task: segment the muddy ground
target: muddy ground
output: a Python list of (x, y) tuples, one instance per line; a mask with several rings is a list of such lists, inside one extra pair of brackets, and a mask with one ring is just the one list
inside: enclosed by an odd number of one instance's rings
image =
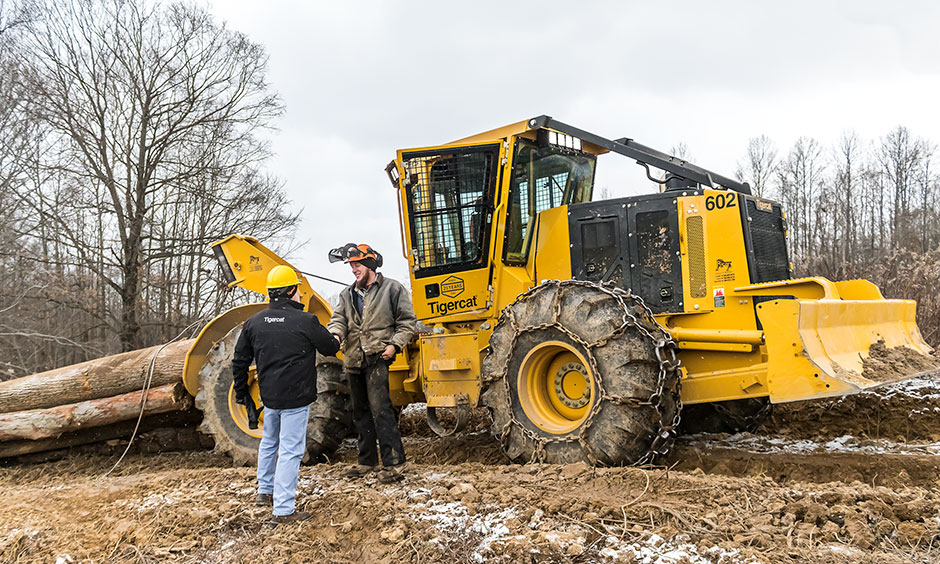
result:
[(412, 466), (404, 483), (382, 486), (372, 477), (350, 483), (342, 474), (356, 456), (349, 440), (333, 463), (301, 468), (298, 505), (315, 516), (308, 522), (267, 528), (267, 510), (253, 506), (254, 470), (231, 467), (229, 460), (206, 451), (129, 455), (110, 477), (102, 477), (116, 460), (121, 444), (112, 444), (113, 453), (78, 448), (64, 458), (42, 464), (15, 464), (0, 469), (0, 563), (204, 562), (211, 563), (288, 562), (582, 562), (710, 563), (799, 562), (856, 563), (940, 562), (940, 382), (933, 378), (914, 380), (844, 399), (778, 406), (769, 422), (755, 434), (682, 436), (670, 456), (655, 467), (594, 469), (581, 465), (508, 465), (488, 432), (485, 412), (476, 413), (468, 432), (450, 439), (433, 438), (418, 409), (405, 412), (402, 425)]

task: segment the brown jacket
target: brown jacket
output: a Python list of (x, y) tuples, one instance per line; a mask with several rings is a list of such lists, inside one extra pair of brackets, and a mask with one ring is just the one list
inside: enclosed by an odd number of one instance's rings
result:
[(399, 352), (409, 344), (416, 332), (416, 318), (408, 292), (401, 284), (378, 273), (373, 284), (366, 289), (362, 299), (362, 316), (355, 306), (355, 283), (341, 291), (339, 304), (335, 309), (326, 329), (343, 342), (344, 367), (347, 371), (360, 369), (363, 365), (365, 355), (379, 354), (390, 344), (395, 346)]

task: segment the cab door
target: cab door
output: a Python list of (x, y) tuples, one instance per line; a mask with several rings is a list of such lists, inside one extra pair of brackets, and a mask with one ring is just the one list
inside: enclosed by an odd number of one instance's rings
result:
[(499, 143), (482, 144), (431, 148), (399, 152), (398, 159), (402, 177), (400, 183), (404, 233), (411, 273), (414, 307), (419, 320), (426, 321), (445, 316), (481, 318), (491, 306), (490, 286), (491, 236), (495, 196), (497, 190), (502, 147)]

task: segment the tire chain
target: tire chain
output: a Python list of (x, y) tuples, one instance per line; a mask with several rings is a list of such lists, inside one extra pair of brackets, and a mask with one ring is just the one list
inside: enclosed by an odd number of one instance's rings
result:
[[(658, 430), (647, 452), (631, 465), (638, 466), (652, 464), (655, 459), (668, 453), (675, 439), (680, 420), (681, 409), (679, 367), (681, 362), (676, 358), (677, 346), (670, 333), (656, 321), (650, 309), (640, 297), (618, 287), (577, 280), (548, 280), (519, 295), (516, 300), (503, 309), (498, 322), (507, 319), (513, 330), (513, 335), (502, 371), (507, 397), (511, 397), (509, 386), (508, 368), (517, 340), (521, 334), (548, 328), (554, 328), (562, 332), (586, 350), (592, 374), (598, 380), (601, 396), (595, 399), (590, 411), (576, 438), (570, 437), (551, 438), (539, 436), (517, 420), (510, 409), (509, 420), (500, 431), (498, 439), (506, 451), (510, 430), (514, 424), (537, 446), (529, 462), (543, 462), (545, 455), (545, 446), (549, 444), (578, 441), (582, 450), (594, 466), (598, 462), (587, 447), (586, 434), (604, 402), (637, 406), (653, 406), (659, 415)], [(631, 327), (635, 328), (654, 344), (658, 365), (658, 380), (656, 388), (649, 398), (643, 400), (613, 396), (604, 391), (603, 376), (598, 369), (592, 350), (602, 346)], [(580, 286), (598, 290), (612, 297), (619, 305), (622, 311), (622, 324), (606, 337), (590, 344), (558, 323), (561, 306), (562, 289), (569, 286)], [(552, 305), (552, 321), (535, 326), (524, 328), (519, 327), (512, 310), (513, 306), (528, 299), (536, 292), (548, 286), (557, 286)], [(662, 399), (666, 393), (673, 393), (677, 405), (673, 421), (667, 422)], [(640, 317), (631, 312), (638, 306), (641, 311)], [(491, 384), (495, 378), (491, 377), (485, 380)], [(645, 321), (650, 327), (645, 326), (641, 321)]]

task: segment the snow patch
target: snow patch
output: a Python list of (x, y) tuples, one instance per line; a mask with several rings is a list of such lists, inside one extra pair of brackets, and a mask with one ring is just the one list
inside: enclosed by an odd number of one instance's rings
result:
[(672, 543), (653, 533), (644, 542), (624, 543), (612, 535), (605, 539), (605, 547), (598, 552), (607, 561), (640, 562), (647, 564), (757, 564), (762, 561), (741, 555), (739, 550), (731, 549), (725, 549), (715, 546), (706, 549), (703, 555), (696, 545), (687, 543)]
[(715, 435), (703, 435), (695, 436), (685, 441), (701, 444), (706, 448), (732, 448), (760, 454), (773, 454), (784, 453), (795, 454), (846, 453), (912, 455), (940, 455), (940, 443), (917, 444), (913, 443), (901, 443), (880, 439), (861, 439), (847, 435), (821, 442), (804, 439), (796, 440), (778, 437), (771, 438), (753, 435), (748, 433), (741, 433), (717, 439)]
[(401, 412), (401, 415), (405, 415), (413, 413), (417, 413), (421, 412), (426, 409), (426, 403), (411, 403), (404, 407)]
[(497, 541), (505, 541), (511, 537), (511, 533), (505, 521), (518, 516), (512, 507), (493, 512), (479, 512), (471, 516), (466, 506), (459, 502), (442, 502), (435, 500), (431, 500), (426, 503), (412, 506), (413, 512), (419, 520), (428, 521), (440, 532), (461, 532), (471, 531), (480, 534), (482, 538), (474, 551), (470, 556), (473, 561), (481, 563), (487, 561), (482, 553), (490, 551), (493, 543)]

